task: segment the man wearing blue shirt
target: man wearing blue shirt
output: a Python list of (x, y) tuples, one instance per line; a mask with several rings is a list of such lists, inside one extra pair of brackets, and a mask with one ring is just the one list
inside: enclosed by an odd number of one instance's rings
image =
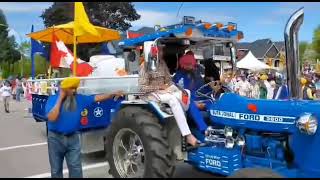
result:
[(69, 172), (69, 177), (74, 178), (83, 178), (81, 160), (81, 149), (79, 132), (81, 115), (82, 110), (93, 103), (103, 101), (114, 97), (118, 97), (124, 95), (120, 92), (112, 93), (113, 94), (92, 95), (88, 96), (79, 94), (76, 93), (76, 89), (79, 87), (80, 79), (76, 77), (71, 77), (64, 79), (61, 83), (59, 95), (50, 96), (46, 105), (46, 113), (48, 120), (48, 146), (49, 158), (51, 169), (51, 178), (63, 178), (63, 161), (65, 157)]

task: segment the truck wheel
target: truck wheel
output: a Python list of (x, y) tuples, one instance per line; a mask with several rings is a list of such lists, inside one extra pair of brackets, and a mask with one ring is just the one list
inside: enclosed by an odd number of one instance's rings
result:
[(245, 168), (240, 170), (239, 170), (235, 172), (235, 173), (228, 177), (231, 178), (284, 178), (278, 174), (274, 172), (270, 169), (264, 168)]
[(173, 152), (168, 143), (167, 134), (166, 129), (159, 124), (157, 117), (147, 110), (140, 107), (127, 107), (120, 110), (108, 129), (106, 136), (106, 155), (110, 168), (109, 172), (113, 177), (120, 178), (134, 177), (139, 178), (161, 178), (172, 177), (175, 169), (175, 157)]

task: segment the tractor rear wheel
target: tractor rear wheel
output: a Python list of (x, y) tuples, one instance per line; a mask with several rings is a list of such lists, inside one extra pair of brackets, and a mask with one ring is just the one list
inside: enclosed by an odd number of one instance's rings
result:
[(239, 170), (235, 172), (235, 173), (228, 177), (231, 178), (284, 178), (278, 174), (274, 172), (270, 169), (264, 168), (245, 168), (240, 170)]
[(156, 116), (144, 108), (131, 106), (133, 107), (126, 107), (119, 111), (107, 131), (106, 138), (106, 155), (110, 168), (109, 172), (113, 177), (120, 178), (134, 177), (139, 178), (163, 178), (172, 177), (175, 169), (175, 157), (172, 148), (170, 148), (167, 137), (167, 130), (159, 122)]

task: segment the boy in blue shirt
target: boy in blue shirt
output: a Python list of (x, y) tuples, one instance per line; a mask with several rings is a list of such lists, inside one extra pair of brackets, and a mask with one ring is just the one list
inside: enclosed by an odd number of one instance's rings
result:
[(80, 79), (76, 77), (70, 77), (63, 80), (60, 87), (60, 94), (56, 95), (50, 96), (46, 105), (46, 115), (48, 119), (48, 146), (49, 158), (51, 169), (51, 178), (63, 178), (63, 161), (65, 157), (69, 172), (69, 177), (74, 178), (82, 178), (81, 152), (80, 137), (78, 133), (80, 126), (81, 111), (88, 106), (95, 102), (103, 101), (115, 97), (117, 98), (124, 95), (120, 92), (110, 94), (92, 95), (88, 96), (79, 94), (76, 93), (76, 89), (79, 87)]

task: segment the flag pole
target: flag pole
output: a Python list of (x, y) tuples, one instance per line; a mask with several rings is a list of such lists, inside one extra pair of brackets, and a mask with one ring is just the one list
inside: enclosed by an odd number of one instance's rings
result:
[(73, 52), (74, 56), (73, 67), (73, 76), (77, 77), (76, 76), (76, 72), (77, 60), (77, 54), (76, 47), (77, 45), (76, 44), (77, 38), (75, 34), (73, 37)]
[[(31, 75), (32, 79), (35, 79), (35, 67), (34, 56), (33, 49), (34, 47), (32, 45), (33, 45), (32, 40), (33, 42), (32, 38), (29, 39), (31, 39)], [(31, 32), (31, 34), (34, 30), (34, 26), (32, 23)]]

